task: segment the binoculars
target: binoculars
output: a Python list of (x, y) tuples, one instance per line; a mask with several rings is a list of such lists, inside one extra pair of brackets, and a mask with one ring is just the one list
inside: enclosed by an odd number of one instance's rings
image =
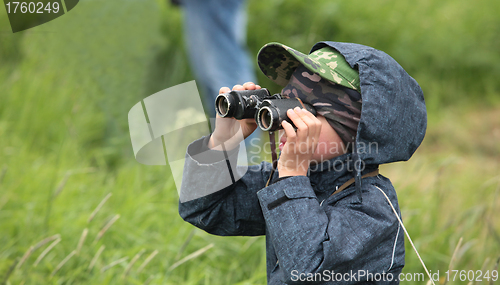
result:
[(316, 116), (316, 111), (311, 105), (304, 103), (298, 98), (285, 99), (279, 94), (271, 95), (267, 89), (263, 88), (258, 90), (231, 91), (217, 96), (215, 102), (215, 109), (219, 116), (224, 117), (232, 117), (238, 120), (250, 118), (255, 118), (258, 125), (263, 131), (275, 131), (282, 128), (281, 123), (285, 120), (291, 124), (295, 128), (293, 122), (288, 118), (286, 113), (288, 109), (292, 109), (296, 107), (304, 108)]

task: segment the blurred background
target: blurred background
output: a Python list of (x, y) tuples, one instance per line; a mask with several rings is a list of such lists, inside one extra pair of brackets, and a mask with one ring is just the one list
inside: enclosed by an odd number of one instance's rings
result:
[[(218, 237), (207, 234), (182, 221), (177, 212), (178, 196), (168, 167), (141, 165), (135, 161), (128, 132), (127, 113), (140, 100), (163, 89), (194, 79), (188, 61), (182, 33), (182, 11), (165, 0), (123, 1), (116, 0), (96, 1), (86, 0), (62, 17), (37, 27), (12, 34), (5, 9), (0, 9), (0, 284), (266, 284), (264, 237)], [(249, 0), (247, 41), (252, 60), (265, 43), (277, 41), (306, 53), (317, 41), (326, 40), (361, 43), (385, 51), (401, 64), (423, 88), (428, 110), (428, 130), (422, 145), (410, 161), (383, 166), (381, 172), (392, 180), (397, 190), (404, 222), (429, 270), (444, 277), (447, 269), (472, 271), (477, 280), (479, 270), (490, 271), (498, 267), (500, 252), (500, 39), (500, 1), (495, 0), (349, 1)], [(405, 273), (425, 272), (407, 242)], [(281, 90), (258, 71), (258, 84), (277, 92)], [(489, 284), (491, 280), (483, 279), (469, 284)]]

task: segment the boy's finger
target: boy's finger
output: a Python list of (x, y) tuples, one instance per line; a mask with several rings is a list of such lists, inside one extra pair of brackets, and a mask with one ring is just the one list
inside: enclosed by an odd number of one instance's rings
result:
[(282, 124), (282, 126), (285, 132), (287, 138), (287, 142), (295, 142), (296, 138), (296, 133), (294, 129), (291, 124), (286, 121), (283, 121)]
[(312, 118), (307, 114), (305, 113), (308, 111), (304, 111), (302, 108), (299, 112), (299, 116), (308, 127), (309, 128), (309, 132), (315, 133), (316, 131), (317, 126), (315, 120)]
[(246, 90), (254, 90), (256, 89), (256, 85), (252, 82), (247, 82), (243, 84), (243, 86), (245, 89)]
[(298, 108), (288, 110), (287, 113), (288, 117), (292, 120), (297, 129), (297, 136), (300, 141), (304, 140), (307, 138), (309, 131), (308, 126), (306, 125), (301, 117), (300, 108), (296, 107)]
[(219, 91), (219, 94), (227, 93), (231, 91), (228, 87), (221, 87)]
[(313, 134), (310, 134), (315, 137), (317, 136), (318, 138), (321, 131), (322, 124), (320, 120), (310, 112), (304, 109), (301, 109), (304, 111), (305, 115), (308, 119), (308, 125), (310, 129), (310, 133), (312, 128), (313, 130)]
[(308, 137), (312, 139), (313, 139), (313, 143), (315, 138), (318, 134), (318, 127), (313, 119), (305, 114), (306, 113), (302, 111), (302, 115), (301, 119), (302, 119), (305, 125), (307, 125), (308, 131)]
[(237, 84), (239, 85), (234, 85), (232, 90), (234, 90), (241, 91), (246, 89), (241, 85)]

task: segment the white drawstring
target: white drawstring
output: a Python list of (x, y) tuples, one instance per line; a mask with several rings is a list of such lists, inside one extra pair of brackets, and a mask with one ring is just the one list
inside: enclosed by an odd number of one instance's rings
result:
[(410, 243), (417, 255), (422, 265), (431, 281), (433, 285), (435, 285), (434, 281), (431, 276), (418, 252), (413, 243), (403, 223), (397, 213), (397, 212), (394, 207), (390, 200), (383, 190), (381, 189), (377, 186), (374, 186), (378, 189), (379, 189), (386, 198), (390, 205), (397, 218), (405, 233)]

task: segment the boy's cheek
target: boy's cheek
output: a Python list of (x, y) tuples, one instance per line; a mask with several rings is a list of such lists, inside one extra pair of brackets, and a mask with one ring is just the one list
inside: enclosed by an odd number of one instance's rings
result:
[(316, 148), (315, 154), (320, 156), (327, 155), (331, 152), (331, 150), (328, 146), (328, 143), (324, 142), (319, 142)]
[(313, 159), (322, 162), (320, 161), (328, 160), (339, 155), (343, 153), (343, 148), (341, 144), (337, 142), (328, 141), (324, 141), (320, 140), (318, 143)]

